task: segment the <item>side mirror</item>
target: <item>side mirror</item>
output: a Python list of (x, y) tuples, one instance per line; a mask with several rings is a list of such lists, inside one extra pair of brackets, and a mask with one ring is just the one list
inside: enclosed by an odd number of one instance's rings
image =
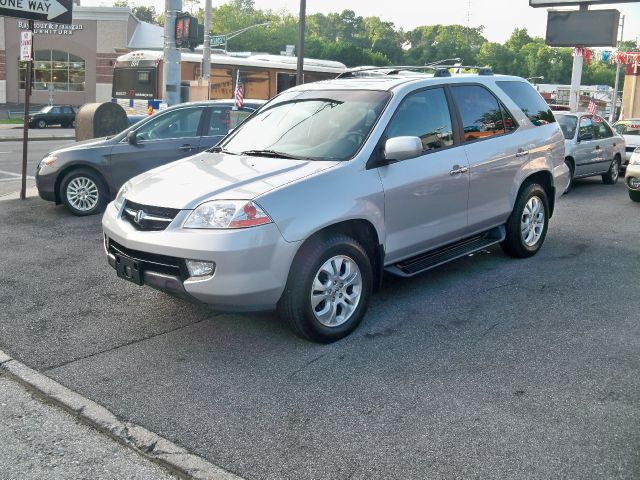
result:
[(417, 157), (421, 155), (423, 151), (422, 143), (419, 137), (413, 136), (402, 136), (390, 138), (386, 141), (384, 151), (384, 158), (388, 161), (398, 161)]
[(138, 143), (137, 138), (137, 133), (134, 131), (130, 131), (129, 133), (128, 131), (127, 137), (126, 137), (129, 144), (134, 145), (135, 145)]
[(581, 135), (578, 140), (581, 141), (592, 140), (593, 138), (593, 134), (589, 133), (584, 133), (586, 134)]

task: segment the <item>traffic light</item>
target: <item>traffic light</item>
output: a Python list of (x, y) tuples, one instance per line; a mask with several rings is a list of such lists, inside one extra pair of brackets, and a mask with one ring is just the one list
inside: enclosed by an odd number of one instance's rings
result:
[(204, 26), (198, 23), (197, 18), (187, 13), (177, 13), (175, 35), (177, 47), (186, 47), (192, 50), (198, 45), (203, 44), (204, 40)]

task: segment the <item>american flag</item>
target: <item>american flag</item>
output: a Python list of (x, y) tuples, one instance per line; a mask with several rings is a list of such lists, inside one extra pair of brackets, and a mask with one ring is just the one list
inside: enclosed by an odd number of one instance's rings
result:
[(593, 97), (591, 97), (588, 106), (588, 110), (592, 115), (596, 115), (597, 110), (596, 109), (596, 105)]
[(242, 84), (240, 82), (240, 72), (238, 68), (236, 82), (236, 86), (234, 94), (235, 98), (235, 106), (238, 110), (239, 109), (243, 107), (244, 97)]

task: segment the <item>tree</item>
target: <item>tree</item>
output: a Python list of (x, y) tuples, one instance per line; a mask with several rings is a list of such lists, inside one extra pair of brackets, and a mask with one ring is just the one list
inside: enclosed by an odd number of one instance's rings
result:
[(155, 7), (151, 6), (147, 7), (148, 6), (137, 6), (132, 8), (133, 13), (139, 20), (150, 23), (158, 23), (158, 17), (156, 12)]

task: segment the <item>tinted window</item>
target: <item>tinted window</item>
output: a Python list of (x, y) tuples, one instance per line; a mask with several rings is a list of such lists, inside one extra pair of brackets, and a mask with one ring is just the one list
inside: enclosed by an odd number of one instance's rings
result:
[(465, 141), (472, 141), (486, 138), (500, 134), (505, 133), (504, 125), (501, 108), (496, 98), (486, 89), (482, 87), (465, 85), (452, 87), (452, 92), (462, 118)]
[(50, 111), (51, 114), (59, 114), (60, 112), (60, 108), (58, 107), (53, 107)]
[(555, 119), (547, 103), (535, 89), (529, 83), (514, 81), (498, 81), (497, 83), (525, 114), (534, 125), (538, 126), (556, 122)]
[(581, 117), (579, 127), (579, 137), (582, 138), (586, 135), (591, 135), (591, 138), (593, 138), (593, 123), (591, 117)]
[(574, 138), (576, 131), (578, 121), (576, 116), (570, 115), (558, 115), (557, 120), (559, 124), (566, 139), (570, 139)]
[(230, 107), (213, 107), (211, 110), (210, 122), (207, 135), (209, 136), (222, 135), (226, 135), (230, 129), (235, 128), (255, 110), (246, 108), (239, 110), (234, 110)]
[(502, 105), (501, 106), (502, 112), (505, 130), (507, 132), (511, 132), (517, 129), (518, 125), (516, 121), (508, 110)]
[(137, 130), (139, 140), (148, 140), (178, 138), (193, 137), (197, 136), (198, 125), (204, 108), (182, 108), (156, 116), (157, 117), (146, 123)]
[(595, 134), (596, 138), (608, 138), (612, 136), (612, 132), (606, 122), (602, 118), (598, 116), (594, 116), (594, 126)]
[(387, 138), (402, 136), (416, 136), (421, 139), (424, 152), (448, 146), (453, 144), (453, 136), (451, 118), (445, 94), (442, 88), (436, 88), (423, 91), (413, 94), (404, 99), (398, 108), (394, 117), (390, 123), (387, 132)]

